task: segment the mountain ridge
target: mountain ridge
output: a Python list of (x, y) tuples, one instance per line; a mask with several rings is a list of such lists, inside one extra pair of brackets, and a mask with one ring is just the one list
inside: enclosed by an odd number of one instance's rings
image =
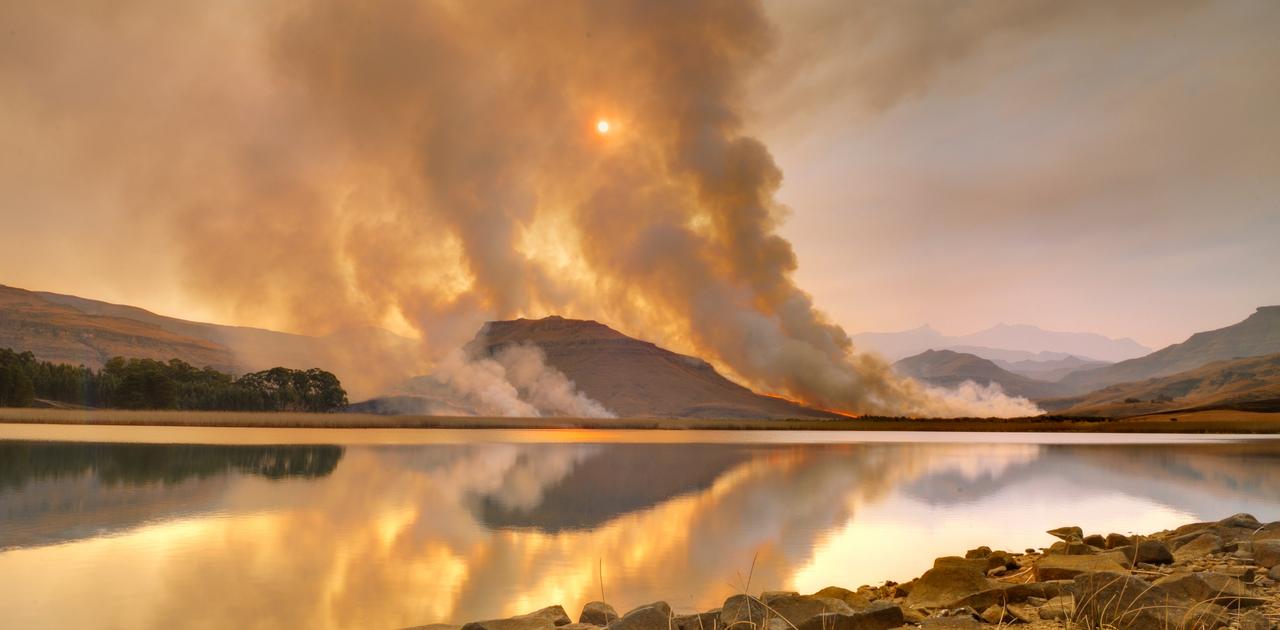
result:
[(1222, 328), (1194, 333), (1186, 341), (1168, 346), (1144, 356), (1116, 363), (1109, 366), (1080, 371), (1066, 375), (1060, 382), (1076, 394), (1083, 393), (1112, 385), (1165, 376), (1196, 368), (1215, 361), (1280, 353), (1280, 305), (1260, 306), (1253, 313), (1243, 320)]
[(874, 351), (893, 361), (915, 355), (926, 350), (948, 349), (969, 353), (989, 359), (1010, 360), (1013, 356), (1002, 354), (1007, 352), (1036, 354), (1045, 352), (1072, 355), (1091, 360), (1116, 361), (1139, 357), (1152, 351), (1130, 338), (1111, 338), (1097, 333), (1051, 331), (1027, 324), (1000, 324), (966, 335), (952, 336), (944, 335), (927, 324), (899, 332), (867, 332), (851, 335), (855, 347), (861, 351)]

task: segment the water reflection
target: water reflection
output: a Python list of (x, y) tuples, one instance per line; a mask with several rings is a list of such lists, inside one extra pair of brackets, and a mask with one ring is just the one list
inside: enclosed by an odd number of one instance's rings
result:
[[(335, 447), (248, 456), (189, 452), (193, 471), (181, 476), (171, 469), (126, 488), (157, 495), (137, 511), (151, 516), (112, 536), (86, 535), (69, 544), (49, 546), (21, 543), (0, 555), (0, 576), (16, 586), (0, 591), (0, 606), (26, 625), (105, 627), (392, 627), (514, 614), (555, 602), (572, 609), (599, 595), (598, 562), (603, 564), (607, 597), (621, 608), (663, 598), (682, 609), (714, 607), (732, 592), (755, 558), (753, 585), (814, 590), (831, 583), (849, 586), (919, 574), (934, 557), (990, 542), (1014, 548), (1049, 543), (1043, 529), (1070, 522), (1094, 531), (1143, 531), (1245, 510), (1265, 519), (1280, 519), (1280, 450), (1274, 442), (1134, 445), (935, 444), (477, 444)], [(55, 464), (29, 465), (21, 484), (11, 483), (8, 462), (0, 488), (0, 537), (12, 537), (16, 528), (9, 502), (24, 496), (25, 513), (76, 513), (89, 527), (121, 521), (112, 509), (86, 502), (78, 511), (55, 499), (85, 483), (84, 467), (38, 475), (29, 471)], [(279, 483), (259, 472), (265, 469), (316, 472)], [(112, 465), (94, 464), (90, 477), (135, 466), (118, 460)], [(64, 460), (108, 461), (91, 447)], [(43, 446), (24, 443), (27, 461), (41, 461)], [(45, 606), (54, 601), (84, 601), (82, 608)]]
[(257, 475), (268, 479), (317, 478), (332, 473), (342, 456), (342, 448), (335, 446), (224, 446), (0, 441), (0, 549), (56, 543), (112, 533), (148, 523), (210, 510), (233, 475)]

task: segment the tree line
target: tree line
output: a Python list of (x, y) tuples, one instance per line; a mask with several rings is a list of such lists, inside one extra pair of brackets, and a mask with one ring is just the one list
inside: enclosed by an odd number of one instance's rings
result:
[(347, 395), (335, 374), (319, 369), (298, 370), (278, 367), (237, 377), (208, 367), (198, 368), (176, 358), (168, 361), (115, 357), (98, 370), (86, 367), (37, 360), (31, 352), (19, 352), (0, 347), (0, 407), (26, 407), (41, 399), (99, 408), (201, 410), (330, 412), (348, 405)]

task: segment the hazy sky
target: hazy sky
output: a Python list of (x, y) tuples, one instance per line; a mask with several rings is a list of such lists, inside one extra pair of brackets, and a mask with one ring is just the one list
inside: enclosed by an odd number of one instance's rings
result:
[[(772, 32), (763, 36), (748, 14), (737, 29), (685, 33), (688, 38), (752, 36), (752, 47), (730, 60), (746, 82), (744, 131), (767, 145), (784, 179), (778, 198), (791, 210), (779, 230), (795, 247), (797, 283), (832, 320), (849, 331), (905, 329), (927, 322), (947, 334), (965, 333), (1003, 321), (1129, 337), (1155, 348), (1243, 318), (1258, 305), (1280, 302), (1280, 5), (1269, 0), (1192, 3), (1011, 1), (803, 2), (767, 3)], [(0, 283), (129, 303), (188, 318), (288, 327), (296, 321), (277, 318), (209, 280), (224, 271), (237, 282), (271, 285), (276, 273), (259, 274), (234, 252), (240, 235), (303, 229), (235, 215), (208, 203), (195, 172), (210, 172), (210, 190), (217, 188), (222, 139), (251, 131), (269, 139), (251, 146), (257, 170), (357, 177), (363, 172), (337, 164), (354, 150), (383, 160), (400, 154), (366, 149), (398, 129), (365, 129), (357, 141), (343, 135), (344, 152), (329, 151), (326, 125), (302, 126), (286, 103), (350, 88), (334, 60), (298, 62), (288, 49), (342, 38), (365, 23), (337, 20), (322, 40), (298, 28), (284, 42), (261, 43), (261, 28), (286, 11), (235, 1), (197, 9), (158, 3), (81, 2), (60, 8), (11, 0), (0, 4), (0, 119)], [(620, 66), (574, 71), (574, 94), (598, 76), (619, 94), (647, 88), (621, 54)], [(275, 204), (305, 204), (309, 195), (261, 181), (251, 197)], [(409, 256), (387, 261), (396, 273), (432, 274), (434, 260)], [(326, 114), (408, 120), (399, 111), (346, 105)], [(484, 55), (455, 42), (451, 58), (484, 65)], [(180, 164), (183, 194), (176, 194), (167, 178), (167, 161)], [(174, 245), (192, 231), (211, 235), (199, 248)], [(462, 122), (457, 135), (483, 131), (481, 121)], [(525, 50), (540, 50), (537, 33), (557, 33), (539, 24)], [(474, 38), (502, 36), (506, 27), (495, 23)], [(306, 265), (297, 247), (280, 265)], [(430, 99), (425, 87), (391, 96)], [(439, 69), (466, 78), (468, 67)], [(564, 64), (583, 52), (564, 48)], [(773, 46), (757, 56), (756, 39)], [(494, 10), (495, 20), (519, 13)]]

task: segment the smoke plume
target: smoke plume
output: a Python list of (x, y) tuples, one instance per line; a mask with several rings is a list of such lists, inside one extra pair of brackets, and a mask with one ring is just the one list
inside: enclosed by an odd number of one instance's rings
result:
[[(792, 279), (797, 256), (776, 230), (788, 211), (773, 198), (783, 178), (766, 147), (744, 129), (744, 94), (751, 71), (765, 62), (774, 34), (757, 2), (708, 1), (335, 3), (315, 0), (178, 4), (148, 0), (104, 3), (15, 3), (3, 8), (12, 32), (0, 50), (0, 87), (15, 98), (0, 107), (0, 131), (49, 130), (35, 154), (0, 157), (17, 170), (85, 173), (81, 188), (114, 202), (110, 225), (163, 224), (153, 264), (175, 263), (187, 289), (207, 303), (228, 305), (236, 319), (317, 334), (376, 325), (416, 336), (441, 381), (493, 415), (606, 415), (526, 347), (482, 361), (451, 353), (487, 319), (556, 314), (603, 320), (629, 334), (706, 358), (755, 388), (844, 412), (919, 415), (1031, 413), (993, 390), (948, 397), (893, 374), (883, 359), (857, 353), (844, 329), (828, 320)], [(37, 208), (82, 203), (55, 178), (33, 189)], [(612, 123), (608, 135), (594, 130), (600, 118)]]
[(425, 383), (417, 384), (418, 388), (427, 388), (427, 392), (443, 398), (443, 402), (455, 409), (471, 410), (474, 414), (488, 416), (610, 418), (615, 416), (598, 402), (582, 394), (565, 375), (547, 364), (542, 349), (530, 344), (504, 346), (492, 358), (470, 356), (460, 350), (449, 353)]

